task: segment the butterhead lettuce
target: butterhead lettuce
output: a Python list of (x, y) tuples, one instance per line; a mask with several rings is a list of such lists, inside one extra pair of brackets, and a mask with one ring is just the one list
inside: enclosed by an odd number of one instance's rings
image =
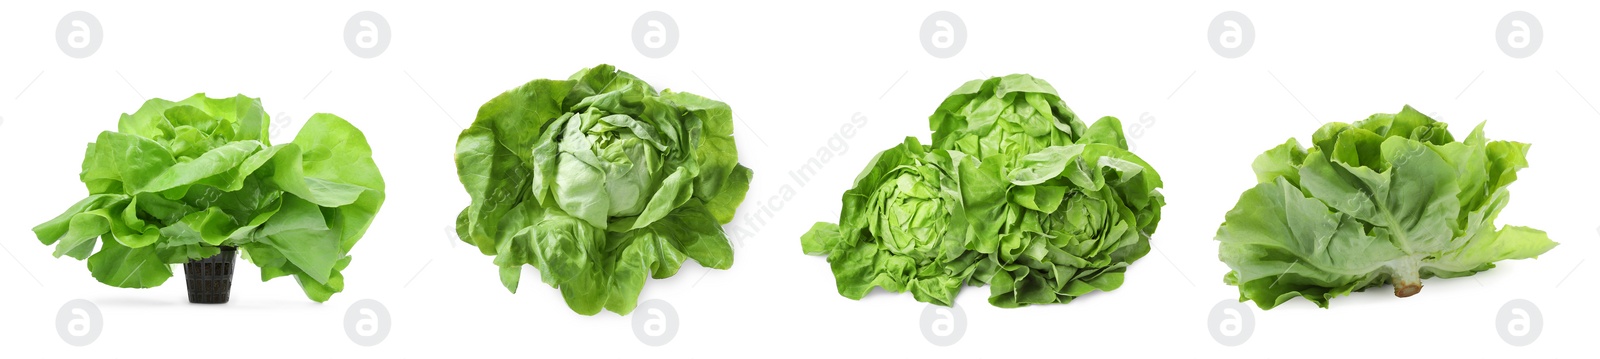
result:
[(1231, 268), (1224, 281), (1239, 288), (1241, 301), (1249, 300), (1266, 310), (1299, 296), (1325, 308), (1331, 298), (1391, 283), (1398, 298), (1420, 293), (1423, 279), (1461, 277), (1490, 269), (1500, 260), (1534, 258), (1558, 245), (1541, 230), (1515, 226), (1495, 227), (1494, 220), (1509, 201), (1508, 187), (1517, 177), (1517, 171), (1527, 167), (1528, 144), (1486, 139), (1481, 122), (1464, 140), (1456, 140), (1443, 124), (1407, 106), (1395, 114), (1378, 114), (1352, 124), (1330, 122), (1314, 133), (1312, 147), (1304, 148), (1293, 139), (1258, 156), (1253, 165), (1259, 184), (1243, 193), (1217, 232), (1221, 260)]
[(1066, 302), (1095, 291), (1109, 291), (1121, 287), (1127, 266), (1148, 253), (1164, 201), (1159, 174), (1147, 163), (1129, 151), (1118, 119), (1107, 116), (1088, 127), (1069, 110), (1048, 83), (1024, 74), (968, 82), (949, 96), (930, 119), (935, 144), (926, 147), (913, 138), (877, 156), (842, 199), (843, 205), (838, 223), (819, 222), (800, 239), (806, 254), (827, 255), (840, 295), (859, 300), (875, 286), (894, 292), (910, 291), (916, 300), (950, 306), (963, 285), (990, 286), (989, 303), (1001, 308)]
[(959, 152), (931, 149), (912, 137), (900, 145), (880, 153), (857, 178), (854, 187), (843, 195), (843, 205), (839, 223), (818, 223), (801, 238), (804, 251), (811, 255), (826, 255), (835, 276), (839, 293), (847, 298), (861, 299), (876, 286), (892, 292), (911, 292), (917, 300), (949, 306), (974, 269), (978, 254), (967, 255), (966, 241), (968, 232), (959, 166), (972, 160)]
[(87, 260), (91, 275), (102, 283), (123, 288), (148, 288), (161, 285), (173, 275), (171, 265), (217, 255), (221, 246), (238, 247), (249, 261), (261, 267), (262, 280), (293, 275), (309, 298), (322, 303), (345, 287), (341, 271), (351, 263), (350, 250), (365, 233), (385, 199), (385, 186), (362, 131), (332, 114), (314, 114), (290, 144), (271, 145), (268, 136), (269, 120), (258, 99), (246, 97), (212, 98), (199, 94), (178, 102), (151, 98), (135, 113), (122, 115), (117, 131), (104, 131), (88, 146), (79, 176), (91, 194), (57, 217), (33, 229), (42, 243), (56, 246), (55, 255)]
[(1012, 160), (1038, 151), (1050, 146), (1072, 144), (1086, 131), (1084, 124), (1064, 102), (1049, 83), (1025, 74), (1014, 74), (1005, 76), (970, 81), (959, 87), (946, 98), (929, 118), (934, 147), (958, 151), (980, 158), (1001, 158)]
[(606, 64), (580, 71), (566, 80), (538, 79), (495, 97), (481, 107), (475, 123), (459, 135), (456, 153), (458, 176), (473, 202), (458, 215), (457, 230), (460, 239), (495, 257), (503, 285), (513, 292), (519, 287), (523, 265), (538, 268), (542, 282), (560, 290), (571, 310), (590, 316), (603, 309), (625, 315), (634, 308), (646, 278), (670, 278), (688, 258), (710, 268), (725, 269), (732, 265), (734, 253), (720, 225), (731, 221), (748, 188), (752, 170), (738, 164), (729, 105), (689, 93), (656, 90), (642, 80)]

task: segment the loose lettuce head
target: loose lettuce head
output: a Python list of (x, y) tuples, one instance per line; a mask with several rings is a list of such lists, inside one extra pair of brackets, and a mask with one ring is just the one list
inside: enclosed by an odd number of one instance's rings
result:
[(122, 115), (117, 132), (105, 131), (87, 149), (80, 176), (91, 194), (56, 218), (33, 228), (42, 243), (56, 246), (55, 255), (87, 260), (92, 276), (108, 285), (129, 288), (157, 287), (173, 275), (171, 265), (219, 254), (218, 246), (236, 246), (245, 252), (245, 257), (262, 268), (262, 280), (293, 275), (310, 299), (320, 302), (343, 290), (344, 280), (340, 272), (350, 263), (349, 251), (364, 234), (384, 200), (384, 183), (362, 132), (331, 113), (313, 115), (292, 143), (272, 146), (268, 138), (269, 120), (258, 99), (239, 96), (212, 100), (201, 93), (180, 102), (150, 99), (135, 113)]
[(592, 315), (604, 309), (625, 315), (633, 309), (646, 277), (665, 278), (674, 274), (686, 259), (693, 259), (705, 267), (725, 269), (732, 265), (732, 249), (720, 226), (730, 221), (747, 190), (752, 171), (738, 164), (730, 109), (726, 104), (688, 93), (657, 91), (644, 81), (606, 64), (581, 71), (566, 80), (536, 80), (491, 99), (480, 108), (476, 122), (458, 138), (456, 157), (459, 177), (473, 202), (458, 215), (457, 232), (462, 240), (495, 257), (504, 286), (515, 292), (524, 264), (539, 269), (543, 283), (560, 289), (569, 306), (579, 314)]
[(1493, 268), (1496, 260), (1534, 258), (1556, 246), (1542, 231), (1510, 225), (1496, 229), (1494, 219), (1509, 201), (1508, 186), (1525, 166), (1528, 144), (1486, 140), (1481, 122), (1465, 139), (1458, 142), (1442, 124), (1407, 106), (1396, 114), (1377, 114), (1353, 124), (1329, 123), (1313, 134), (1313, 146), (1305, 150), (1293, 139), (1259, 156), (1253, 164), (1259, 184), (1242, 195), (1217, 232), (1221, 260), (1231, 268), (1224, 282), (1240, 287), (1240, 301), (1251, 300), (1266, 310), (1299, 296), (1325, 308), (1331, 298), (1390, 283), (1399, 298), (1419, 293), (1422, 278), (1466, 276)]
[(1120, 287), (1127, 265), (1148, 253), (1164, 199), (1158, 191), (1162, 180), (1152, 167), (1128, 151), (1119, 120), (1108, 116), (1087, 127), (1061, 103), (1048, 84), (1023, 74), (970, 82), (952, 95), (931, 119), (936, 145), (924, 147), (913, 138), (875, 158), (844, 197), (839, 224), (819, 223), (801, 238), (806, 254), (827, 255), (841, 295), (859, 300), (876, 285), (894, 292), (911, 291), (918, 301), (950, 305), (963, 284), (990, 286), (990, 303), (1001, 308), (1065, 302), (1097, 290), (1109, 291)]

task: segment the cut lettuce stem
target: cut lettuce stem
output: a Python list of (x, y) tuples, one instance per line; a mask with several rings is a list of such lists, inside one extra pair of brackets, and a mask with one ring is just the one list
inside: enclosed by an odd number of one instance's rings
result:
[(1405, 298), (1419, 293), (1422, 288), (1420, 273), (1420, 268), (1423, 255), (1412, 255), (1387, 262), (1384, 266), (1389, 272), (1391, 281), (1394, 287), (1394, 292), (1396, 297)]

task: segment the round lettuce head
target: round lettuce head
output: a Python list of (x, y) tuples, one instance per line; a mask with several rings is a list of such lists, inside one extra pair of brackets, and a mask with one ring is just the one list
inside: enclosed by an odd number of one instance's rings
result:
[(1494, 220), (1509, 201), (1508, 186), (1525, 166), (1528, 144), (1486, 140), (1481, 122), (1465, 139), (1458, 142), (1442, 124), (1407, 106), (1396, 114), (1377, 114), (1357, 123), (1327, 123), (1313, 135), (1313, 147), (1303, 148), (1293, 139), (1258, 156), (1253, 165), (1259, 184), (1243, 193), (1215, 235), (1220, 244), (1220, 259), (1231, 268), (1224, 281), (1239, 288), (1241, 301), (1250, 300), (1266, 310), (1301, 296), (1326, 309), (1329, 299), (1385, 284), (1393, 284), (1395, 296), (1408, 297), (1421, 291), (1423, 278), (1465, 276), (1493, 268), (1497, 260), (1533, 258), (1557, 246), (1540, 230), (1514, 226), (1495, 227)]
[(950, 94), (929, 118), (934, 147), (961, 152), (988, 161), (998, 155), (1008, 162), (1051, 146), (1074, 144), (1086, 131), (1085, 125), (1061, 99), (1049, 83), (1025, 74), (1014, 74), (1005, 76), (967, 82)]
[[(990, 163), (984, 163), (978, 171), (1005, 180), (988, 188), (1001, 191), (997, 200), (969, 200), (968, 216), (990, 218), (974, 227), (974, 240), (967, 246), (986, 255), (972, 281), (990, 284), (990, 304), (1000, 307), (1018, 307), (1036, 304), (1066, 303), (1094, 291), (1110, 291), (1121, 287), (1128, 265), (1149, 253), (1151, 236), (1157, 228), (1164, 199), (1158, 190), (1162, 183), (1154, 168), (1119, 145), (1084, 141), (1078, 144), (1050, 147), (1021, 157), (1011, 170), (1003, 172)], [(1119, 140), (1121, 132), (1105, 134)], [(1117, 120), (1108, 118), (1100, 120), (1097, 125)], [(1120, 126), (1103, 127), (1120, 131)]]
[(857, 178), (854, 187), (843, 195), (843, 207), (839, 223), (818, 223), (802, 237), (802, 245), (807, 254), (828, 256), (840, 295), (859, 300), (875, 287), (882, 287), (891, 292), (911, 292), (917, 300), (949, 306), (967, 277), (976, 257), (963, 255), (966, 251), (964, 243), (967, 232), (961, 192), (962, 185), (958, 166), (971, 160), (958, 152), (931, 150), (912, 137), (900, 145), (880, 153)]
[(658, 91), (643, 81), (606, 64), (581, 71), (566, 80), (536, 80), (497, 96), (481, 107), (476, 122), (458, 138), (456, 157), (459, 177), (473, 202), (458, 217), (457, 230), (462, 240), (497, 258), (503, 283), (515, 292), (524, 264), (539, 269), (544, 282), (561, 290), (572, 310), (589, 316), (605, 309), (624, 315), (632, 310), (646, 277), (665, 278), (672, 275), (687, 258), (711, 268), (726, 269), (732, 264), (732, 249), (720, 226), (730, 221), (747, 190), (752, 171), (738, 164), (730, 109), (726, 104), (688, 93)]
[(293, 275), (309, 298), (321, 303), (344, 288), (343, 270), (350, 262), (349, 251), (364, 234), (384, 201), (384, 184), (363, 133), (336, 115), (313, 114), (292, 143), (272, 146), (267, 138), (268, 120), (258, 99), (241, 96), (215, 99), (198, 94), (180, 102), (150, 99), (135, 113), (122, 115), (117, 132), (105, 131), (88, 147), (80, 175), (91, 195), (33, 231), (44, 244), (56, 246), (55, 255), (86, 259), (95, 279), (116, 287), (147, 288), (158, 286), (172, 276), (171, 265), (219, 254), (219, 246), (239, 247), (248, 260), (260, 266), (263, 280)]

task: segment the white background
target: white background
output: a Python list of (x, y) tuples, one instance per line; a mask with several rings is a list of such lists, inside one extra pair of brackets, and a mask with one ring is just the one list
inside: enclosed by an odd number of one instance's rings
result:
[[(669, 357), (829, 356), (960, 357), (1191, 355), (1342, 357), (1352, 355), (1584, 356), (1594, 354), (1600, 263), (1585, 263), (1596, 251), (1595, 141), (1600, 114), (1584, 97), (1600, 100), (1600, 28), (1594, 5), (1551, 2), (1350, 2), (1286, 7), (1244, 2), (1082, 3), (915, 2), (696, 3), (460, 2), (421, 4), (292, 1), (215, 4), (208, 2), (7, 2), (0, 15), (0, 251), (0, 357), (334, 357), (338, 356)], [(1139, 153), (1164, 175), (1168, 203), (1150, 255), (1133, 265), (1121, 290), (1089, 295), (1070, 304), (1002, 310), (986, 304), (987, 288), (967, 288), (957, 302), (967, 313), (966, 335), (952, 347), (931, 346), (917, 329), (923, 303), (880, 291), (859, 302), (838, 296), (824, 258), (802, 255), (797, 238), (815, 221), (837, 221), (840, 194), (872, 156), (912, 135), (928, 140), (927, 118), (949, 92), (967, 80), (1025, 72), (1050, 81), (1074, 110), (1088, 120), (1108, 115), (1122, 118)], [(449, 236), (456, 213), (469, 202), (453, 171), (454, 140), (488, 98), (535, 78), (561, 78), (598, 63), (613, 63), (657, 86), (719, 98), (735, 108), (741, 161), (757, 173), (735, 227), (755, 233), (739, 243), (732, 270), (710, 272), (690, 264), (676, 277), (649, 282), (640, 298), (665, 300), (676, 308), (682, 326), (670, 344), (652, 348), (635, 339), (629, 317), (574, 315), (555, 291), (529, 280), (515, 296), (500, 286), (491, 258)], [(261, 283), (255, 266), (241, 263), (230, 304), (213, 307), (186, 303), (181, 273), (156, 290), (117, 289), (95, 282), (81, 261), (53, 258), (29, 231), (86, 195), (76, 176), (84, 145), (148, 98), (180, 99), (196, 93), (260, 97), (275, 121), (293, 120), (274, 140), (288, 142), (304, 119), (317, 112), (337, 113), (365, 131), (388, 184), (388, 203), (355, 251), (345, 291), (323, 305), (308, 301), (290, 279)], [(1269, 312), (1254, 310), (1255, 334), (1241, 347), (1220, 346), (1208, 333), (1208, 311), (1237, 292), (1224, 284), (1212, 234), (1241, 191), (1255, 185), (1249, 164), (1257, 154), (1293, 136), (1306, 141), (1320, 122), (1359, 120), (1406, 104), (1450, 123), (1460, 136), (1485, 119), (1489, 138), (1532, 142), (1531, 166), (1512, 187), (1514, 199), (1497, 222), (1542, 228), (1562, 245), (1536, 260), (1507, 262), (1476, 277), (1427, 281), (1421, 295), (1397, 300), (1386, 287), (1334, 300), (1326, 311), (1298, 299)], [(922, 19), (940, 9), (959, 14), (970, 31), (963, 52), (948, 60), (928, 56), (917, 39)], [(677, 50), (658, 60), (639, 55), (629, 37), (634, 20), (651, 9), (669, 13), (682, 31)], [(1220, 57), (1207, 45), (1207, 23), (1228, 9), (1245, 13), (1257, 28), (1254, 48), (1238, 60)], [(75, 9), (93, 13), (105, 28), (102, 48), (86, 59), (69, 58), (56, 47), (55, 23)], [(342, 40), (344, 21), (366, 9), (384, 15), (393, 30), (388, 50), (372, 60), (352, 56)], [(1543, 335), (1526, 348), (1507, 345), (1495, 331), (1496, 310), (1517, 297), (1535, 302), (1544, 315)], [(103, 333), (88, 347), (69, 346), (55, 332), (55, 311), (77, 297), (95, 302), (104, 314)], [(1516, 9), (1537, 15), (1545, 33), (1540, 50), (1528, 59), (1511, 59), (1495, 45), (1495, 25)], [(392, 332), (374, 348), (355, 345), (344, 333), (343, 316), (353, 301), (377, 299), (392, 313)], [(813, 181), (801, 186), (788, 177), (838, 136), (843, 145)], [(859, 112), (869, 123), (847, 139), (838, 130)], [(787, 185), (798, 195), (773, 198)], [(1143, 113), (1154, 121), (1135, 132)], [(764, 223), (749, 216), (769, 209)]]

